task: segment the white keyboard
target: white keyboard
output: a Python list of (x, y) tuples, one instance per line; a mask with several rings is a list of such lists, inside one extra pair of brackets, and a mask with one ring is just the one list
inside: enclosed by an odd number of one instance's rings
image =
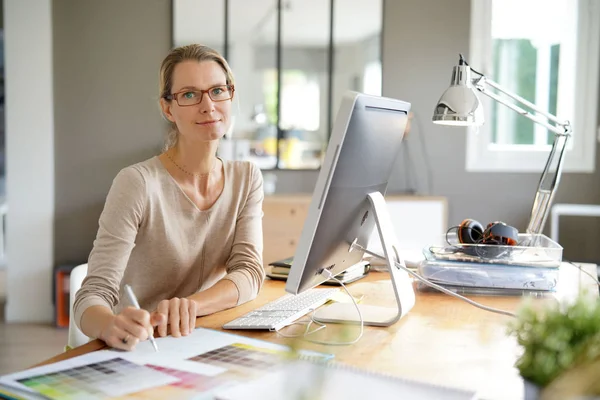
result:
[(287, 294), (263, 306), (245, 314), (238, 318), (223, 325), (223, 329), (245, 329), (276, 330), (280, 329), (327, 302), (333, 295), (339, 291), (338, 287), (334, 289), (313, 288), (297, 295)]

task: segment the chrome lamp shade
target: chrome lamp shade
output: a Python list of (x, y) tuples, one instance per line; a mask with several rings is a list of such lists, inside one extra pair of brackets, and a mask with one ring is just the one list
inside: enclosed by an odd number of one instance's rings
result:
[(454, 67), (450, 87), (443, 93), (435, 107), (432, 121), (437, 124), (443, 125), (464, 126), (481, 126), (484, 122), (484, 117), (483, 106), (477, 95), (471, 80), (471, 72), (468, 66), (459, 65)]

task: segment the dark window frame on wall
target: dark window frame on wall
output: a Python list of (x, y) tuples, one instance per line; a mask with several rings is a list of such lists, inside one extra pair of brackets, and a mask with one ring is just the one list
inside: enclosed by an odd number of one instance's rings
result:
[[(282, 141), (286, 140), (286, 130), (281, 127), (282, 111), (282, 91), (284, 70), (283, 65), (283, 55), (284, 51), (283, 42), (283, 16), (285, 9), (285, 0), (274, 0), (276, 15), (275, 62), (276, 100), (276, 119), (273, 124), (276, 129), (275, 139), (275, 160), (273, 167), (261, 166), (262, 171), (316, 171), (320, 169), (321, 163), (313, 168), (295, 168), (282, 166)], [(328, 21), (328, 33), (326, 49), (326, 77), (324, 113), (325, 134), (323, 146), (323, 156), (329, 141), (333, 124), (334, 113), (333, 106), (334, 101), (335, 45), (335, 0), (327, 0), (329, 16)], [(223, 0), (223, 10), (223, 57), (230, 62), (232, 39), (231, 8), (230, 0)], [(383, 63), (383, 42), (382, 38), (383, 26), (383, 18), (385, 1), (382, 1), (381, 12), (381, 29), (379, 33), (379, 61)]]
[[(282, 55), (283, 51), (282, 42), (282, 30), (283, 0), (277, 0), (277, 7), (276, 52), (275, 61), (277, 87), (276, 92), (277, 98), (276, 102), (277, 106), (276, 122), (275, 125), (277, 130), (276, 143), (276, 157), (275, 166), (271, 168), (262, 168), (263, 171), (282, 170), (305, 171), (313, 171), (321, 168), (305, 168), (299, 169), (285, 168), (281, 168), (280, 164), (281, 154), (281, 148), (280, 144), (284, 137), (284, 131), (281, 127), (280, 123), (281, 117), (281, 100), (282, 78)], [(326, 108), (327, 112), (327, 141), (331, 136), (332, 122), (333, 76), (334, 62), (333, 46), (334, 36), (334, 0), (329, 0), (329, 33), (327, 51), (327, 104)], [(229, 0), (224, 0), (224, 56), (228, 61), (228, 56), (230, 44), (229, 37)]]

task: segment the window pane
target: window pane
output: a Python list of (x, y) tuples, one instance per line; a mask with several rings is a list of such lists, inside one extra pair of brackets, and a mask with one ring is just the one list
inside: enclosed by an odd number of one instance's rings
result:
[(382, 95), (381, 37), (382, 25), (382, 0), (355, 0), (351, 1), (334, 1), (334, 71), (332, 117), (335, 118), (344, 95), (349, 90), (375, 95)]
[[(560, 49), (560, 45), (556, 44), (551, 46), (550, 79), (550, 89), (548, 109), (551, 114), (557, 115), (558, 111), (557, 103), (558, 97), (558, 85), (559, 69)], [(547, 140), (547, 143), (550, 144), (553, 142), (553, 133), (549, 132)]]
[(363, 78), (363, 87), (362, 89), (363, 93), (372, 95), (381, 96), (382, 94), (382, 67), (380, 61), (373, 61), (366, 65), (365, 68)]
[[(573, 91), (574, 80), (567, 74), (559, 71), (559, 65), (564, 67), (567, 62), (573, 63), (568, 69), (574, 69), (574, 56), (561, 61), (560, 57), (565, 47), (573, 48), (574, 32), (572, 25), (575, 20), (577, 2), (568, 0), (492, 0), (492, 65), (491, 78), (508, 91), (519, 95), (535, 104), (539, 108), (554, 114), (566, 111), (558, 108), (559, 95), (569, 96), (565, 92)], [(548, 130), (502, 105), (494, 101), (491, 104), (490, 125), (493, 143), (502, 144), (513, 144), (544, 145), (552, 142), (553, 136)], [(570, 119), (563, 114), (561, 118)], [(559, 88), (564, 92), (559, 94)]]
[(233, 105), (232, 113), (235, 117), (235, 125), (229, 142), (222, 141), (220, 148), (231, 145), (236, 159), (248, 159), (254, 162), (262, 169), (273, 169), (277, 163), (277, 137), (276, 118), (277, 96), (276, 49), (277, 27), (277, 0), (267, 0), (258, 2), (249, 8), (247, 0), (229, 0), (229, 62), (236, 79), (236, 100)]
[[(495, 80), (507, 90), (517, 94), (530, 101), (535, 103), (537, 54), (529, 39), (493, 39), (493, 46), (494, 51), (493, 74)], [(507, 144), (534, 144), (534, 123), (495, 101), (492, 106), (492, 112), (491, 119), (493, 124), (492, 132), (494, 143)]]
[(327, 119), (328, 111), (328, 76), (329, 62), (328, 57), (330, 6), (330, 0), (305, 0), (289, 3), (282, 11), (282, 65), (279, 128), (283, 131), (280, 143), (280, 152), (279, 167), (289, 169), (315, 169), (320, 167), (322, 154), (328, 139)]
[(282, 81), (281, 102), (286, 106), (282, 108), (279, 124), (282, 129), (286, 131), (298, 130), (305, 131), (319, 131), (320, 125), (321, 99), (321, 94), (318, 74), (311, 74), (301, 70), (282, 70)]

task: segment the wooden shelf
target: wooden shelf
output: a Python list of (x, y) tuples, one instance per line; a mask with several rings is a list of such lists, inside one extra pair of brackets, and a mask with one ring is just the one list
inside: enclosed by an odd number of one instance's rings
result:
[[(263, 203), (263, 232), (264, 242), (263, 261), (266, 265), (271, 262), (293, 256), (307, 216), (311, 200), (311, 194), (284, 194), (266, 196)], [(436, 196), (423, 196), (393, 195), (386, 196), (392, 221), (396, 229), (396, 234), (402, 248), (403, 243), (412, 248), (417, 243), (427, 241), (440, 236), (446, 232), (448, 224), (447, 217), (447, 198)]]

